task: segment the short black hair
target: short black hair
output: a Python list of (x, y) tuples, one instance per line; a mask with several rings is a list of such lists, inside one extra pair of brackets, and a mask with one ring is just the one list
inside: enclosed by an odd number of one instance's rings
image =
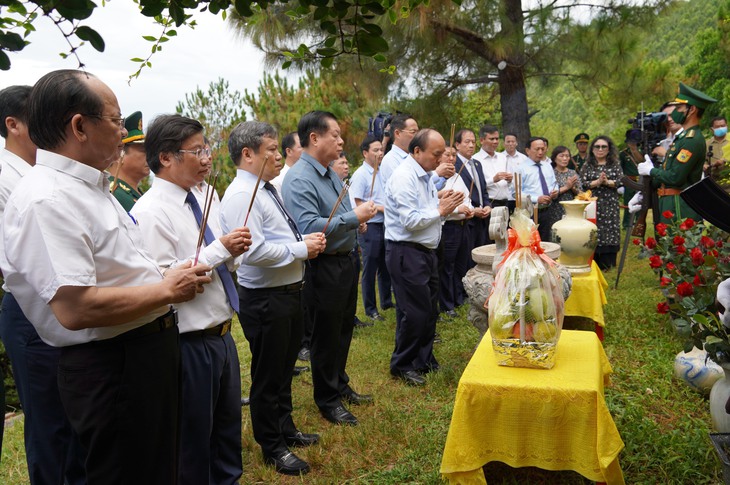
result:
[(515, 133), (511, 132), (508, 132), (504, 134), (504, 138), (511, 136), (515, 137), (516, 140), (520, 140), (519, 139)]
[(416, 120), (409, 114), (401, 113), (403, 114), (398, 114), (393, 117), (390, 123), (390, 138), (394, 138), (394, 134), (396, 129), (401, 130), (405, 129), (407, 120), (412, 119)]
[(289, 133), (284, 136), (281, 142), (281, 153), (284, 158), (286, 158), (287, 154), (286, 150), (294, 147), (296, 143), (296, 138), (298, 135), (296, 131), (294, 131)]
[(153, 173), (157, 174), (161, 167), (159, 158), (162, 153), (172, 153), (176, 155), (181, 148), (184, 141), (190, 137), (204, 131), (202, 124), (196, 120), (185, 117), (179, 114), (167, 114), (156, 117), (148, 128), (145, 137), (145, 151), (148, 164)]
[(60, 146), (66, 139), (65, 128), (75, 114), (101, 115), (103, 108), (103, 100), (89, 86), (87, 80), (96, 76), (87, 72), (66, 69), (53, 71), (40, 78), (32, 88), (28, 102), (28, 122), (30, 138), (39, 149), (51, 150)]
[(298, 124), (297, 131), (300, 141), (300, 145), (304, 148), (308, 147), (309, 143), (309, 136), (311, 133), (324, 134), (328, 129), (328, 120), (332, 120), (337, 121), (336, 116), (331, 112), (315, 110), (307, 113), (301, 118)]
[(525, 145), (526, 150), (527, 148), (532, 149), (532, 145), (534, 142), (535, 141), (544, 141), (546, 140), (542, 137), (533, 136), (528, 139)]
[(429, 139), (431, 134), (434, 130), (429, 128), (425, 128), (418, 131), (410, 142), (409, 144), (408, 151), (411, 155), (415, 153), (415, 148), (418, 147), (421, 151), (425, 151), (427, 147)]
[(254, 153), (258, 153), (264, 137), (277, 138), (278, 134), (276, 129), (268, 123), (256, 121), (246, 121), (238, 124), (232, 131), (229, 137), (228, 144), (229, 154), (235, 166), (239, 166), (242, 150), (246, 147), (254, 151)]
[(489, 125), (484, 125), (480, 128), (479, 133), (479, 138), (481, 139), (483, 138), (488, 134), (494, 133), (499, 131), (499, 130), (496, 126), (487, 124)]
[(454, 138), (454, 142), (457, 143), (461, 143), (463, 137), (466, 133), (470, 133), (474, 134), (474, 132), (470, 129), (461, 129), (455, 134)]
[(14, 85), (6, 88), (0, 91), (0, 136), (7, 138), (8, 134), (5, 122), (6, 118), (11, 117), (15, 118), (28, 125), (28, 110), (27, 110), (29, 95), (33, 87), (26, 85)]
[(727, 119), (723, 116), (714, 116), (710, 121), (710, 126), (713, 126), (716, 121), (725, 121), (727, 124)]
[(360, 146), (360, 150), (361, 152), (365, 151), (369, 151), (372, 144), (373, 143), (380, 140), (373, 135), (367, 135), (362, 142)]

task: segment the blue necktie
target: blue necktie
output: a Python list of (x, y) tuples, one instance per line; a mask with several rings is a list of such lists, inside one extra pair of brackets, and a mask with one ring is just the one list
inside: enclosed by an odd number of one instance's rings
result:
[(280, 197), (274, 185), (268, 182), (265, 182), (264, 187), (269, 192), (276, 203), (279, 210), (285, 218), (297, 241), (302, 241), (303, 239), (293, 219), (286, 209), (283, 202)]
[(540, 162), (535, 162), (538, 171), (540, 183), (542, 188), (543, 194), (544, 195), (549, 195), (549, 191), (547, 183), (544, 175), (541, 170), (540, 166)]
[[(231, 307), (237, 312), (239, 311), (239, 302), (237, 293), (233, 279), (225, 264), (221, 264), (215, 268), (222, 282)], [(186, 198), (186, 202), (190, 205), (199, 227), (201, 226), (203, 217), (201, 210), (196, 198), (192, 192), (188, 192)], [(213, 234), (208, 225), (206, 224), (204, 235), (204, 239), (206, 246), (212, 244), (216, 239)]]

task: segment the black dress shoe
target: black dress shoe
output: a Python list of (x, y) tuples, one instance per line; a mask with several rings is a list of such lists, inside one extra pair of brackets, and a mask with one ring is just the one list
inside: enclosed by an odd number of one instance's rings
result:
[(442, 339), (439, 333), (435, 333), (434, 338), (434, 343), (441, 343), (442, 341)]
[(342, 425), (347, 425), (356, 426), (358, 422), (357, 418), (344, 407), (340, 405), (332, 409), (320, 410), (323, 417), (329, 421), (335, 424)]
[(242, 397), (241, 400), (241, 406), (246, 406), (250, 405), (250, 398), (248, 397)]
[(457, 318), (458, 315), (457, 314), (455, 310), (446, 310), (448, 311), (444, 312), (445, 315), (450, 318)]
[(368, 327), (372, 327), (374, 324), (371, 322), (365, 322), (361, 320), (356, 316), (355, 315), (354, 322), (354, 326), (357, 327), (361, 328)]
[(422, 386), (426, 384), (426, 380), (415, 370), (411, 370), (407, 371), (391, 371), (392, 375), (404, 381), (406, 384), (414, 386)]
[(289, 450), (285, 450), (281, 452), (271, 455), (264, 455), (264, 462), (270, 465), (274, 465), (277, 472), (287, 475), (300, 475), (308, 473), (310, 471), (310, 467), (306, 462), (302, 460)]
[(298, 360), (305, 361), (309, 361), (310, 359), (310, 349), (309, 349), (305, 347), (301, 348), (298, 354)]
[(375, 313), (368, 314), (367, 317), (374, 321), (385, 321), (384, 317), (383, 317), (377, 312), (373, 312)]
[(313, 445), (319, 442), (320, 436), (319, 434), (311, 433), (302, 433), (301, 431), (297, 431), (293, 436), (289, 436), (285, 437), (285, 441), (287, 446), (294, 447), (305, 447)]
[(301, 374), (310, 370), (310, 366), (295, 366), (293, 369), (293, 376), (298, 376)]
[(341, 396), (343, 400), (352, 405), (356, 405), (371, 404), (374, 400), (372, 395), (362, 394), (352, 391), (352, 392), (345, 394)]
[(392, 303), (384, 303), (386, 304), (381, 304), (381, 309), (385, 311), (386, 310), (394, 308), (396, 306)]

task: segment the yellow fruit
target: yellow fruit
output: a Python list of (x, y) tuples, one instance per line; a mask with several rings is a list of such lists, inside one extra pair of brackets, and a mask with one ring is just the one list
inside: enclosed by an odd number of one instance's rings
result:
[(557, 328), (554, 324), (546, 322), (539, 322), (534, 325), (533, 330), (533, 334), (536, 341), (541, 342), (552, 342), (555, 338), (557, 334)]

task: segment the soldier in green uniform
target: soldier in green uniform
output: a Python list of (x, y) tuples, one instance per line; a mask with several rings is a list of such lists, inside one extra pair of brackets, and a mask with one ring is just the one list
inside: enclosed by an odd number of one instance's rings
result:
[(574, 170), (579, 173), (588, 156), (589, 135), (586, 133), (580, 133), (574, 137), (574, 142), (578, 151), (571, 159), (568, 168)]
[[(626, 131), (625, 140), (626, 148), (619, 153), (619, 160), (624, 175), (633, 180), (638, 182), (638, 164), (643, 161), (643, 156), (638, 146), (641, 141), (641, 131), (637, 129), (631, 129)], [(624, 185), (623, 202), (626, 206), (636, 192)], [(630, 214), (628, 210), (625, 210), (623, 215), (622, 224), (624, 229), (628, 229), (630, 222)]]
[(139, 187), (140, 182), (149, 175), (150, 170), (146, 160), (142, 119), (142, 113), (138, 111), (125, 118), (125, 127), (129, 133), (123, 140), (124, 147), (123, 153), (119, 161), (113, 163), (109, 168), (111, 185), (110, 190), (126, 211), (130, 211), (136, 202), (142, 195), (142, 191)]
[(674, 122), (682, 125), (683, 130), (678, 133), (667, 154), (661, 168), (654, 168), (650, 161), (641, 162), (638, 167), (639, 175), (649, 175), (658, 191), (661, 222), (672, 222), (664, 217), (663, 213), (668, 210), (673, 213), (673, 220), (680, 220), (686, 218), (701, 219), (701, 217), (684, 202), (679, 195), (682, 190), (700, 180), (706, 155), (706, 143), (698, 126), (707, 106), (717, 100), (680, 82), (679, 93), (674, 102), (676, 108), (670, 115)]

